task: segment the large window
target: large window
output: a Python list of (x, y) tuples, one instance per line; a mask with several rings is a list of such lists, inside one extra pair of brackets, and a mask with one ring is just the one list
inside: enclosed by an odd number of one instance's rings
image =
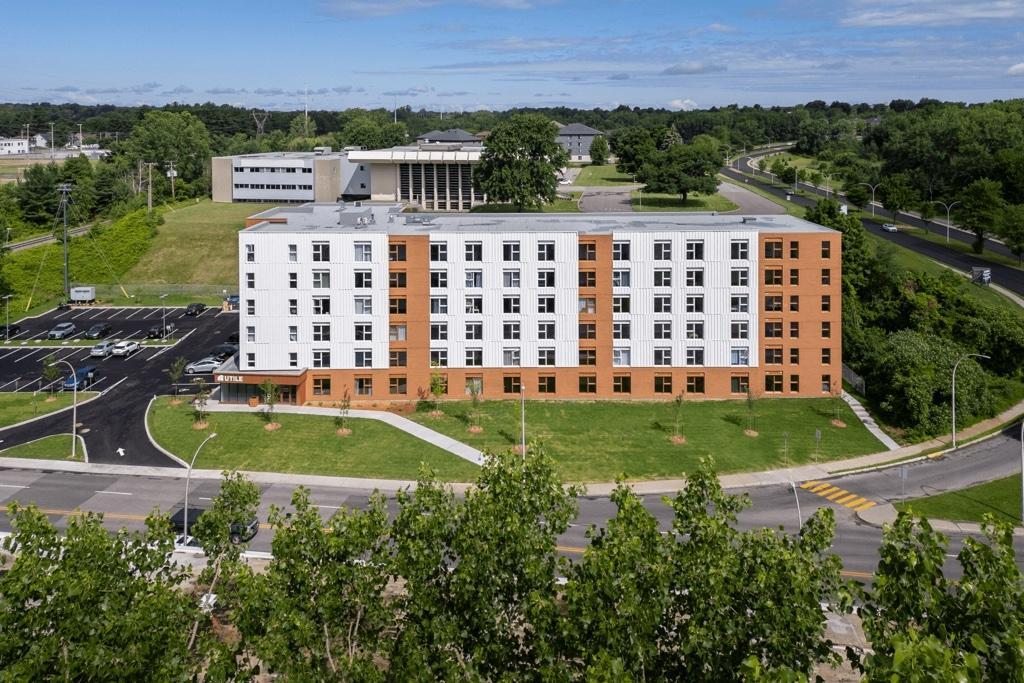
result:
[(745, 260), (749, 258), (749, 242), (746, 240), (732, 240), (730, 246), (730, 254), (732, 259), (741, 260)]
[(656, 375), (654, 378), (654, 392), (658, 394), (673, 394), (673, 389), (672, 379), (671, 375)]
[(780, 393), (783, 389), (783, 378), (781, 374), (765, 374), (765, 393)]
[(440, 341), (448, 339), (448, 327), (447, 323), (432, 323), (430, 326), (430, 336), (431, 340)]
[(592, 261), (596, 260), (596, 245), (593, 243), (578, 243), (578, 261)]
[(555, 242), (539, 242), (537, 246), (538, 248), (538, 253), (537, 257), (538, 261), (555, 261)]
[(448, 354), (447, 350), (441, 349), (432, 349), (430, 352), (430, 365), (433, 367), (447, 367), (448, 363)]
[(782, 268), (773, 268), (764, 270), (764, 284), (767, 285), (773, 286), (782, 284)]
[(704, 287), (704, 269), (687, 269), (686, 272), (685, 282), (687, 287)]
[(538, 339), (543, 340), (551, 340), (555, 339), (555, 323), (551, 321), (542, 321), (538, 323)]
[(746, 321), (733, 321), (730, 325), (730, 339), (749, 339), (749, 323)]
[(465, 245), (465, 260), (468, 262), (477, 262), (482, 261), (482, 243), (478, 242), (467, 242)]
[(443, 262), (447, 261), (447, 243), (443, 242), (435, 242), (430, 244), (430, 261), (435, 262)]
[(406, 244), (402, 243), (393, 243), (389, 245), (389, 261), (394, 262), (402, 262), (406, 261), (406, 255), (407, 253)]
[[(331, 313), (330, 297), (324, 296), (313, 296), (312, 301), (313, 315), (326, 315)], [(357, 304), (356, 308), (358, 313), (358, 302), (362, 299), (368, 300), (368, 298), (358, 297), (356, 299)]]
[(701, 394), (705, 393), (705, 379), (704, 375), (688, 375), (686, 378), (686, 392), (692, 394)]
[(448, 313), (448, 298), (441, 296), (432, 296), (430, 299), (430, 314), (442, 315)]
[(656, 269), (654, 272), (654, 285), (658, 287), (668, 287), (672, 286), (672, 273), (670, 269)]
[(468, 367), (479, 367), (483, 365), (483, 353), (482, 349), (476, 348), (468, 348), (465, 353), (465, 365)]
[(330, 245), (326, 242), (312, 242), (312, 260), (315, 262), (326, 262), (330, 261)]
[(331, 392), (331, 378), (313, 378), (313, 396), (329, 396)]
[(630, 296), (615, 296), (612, 300), (612, 313), (629, 313), (631, 308), (630, 303)]
[(541, 288), (551, 288), (555, 287), (555, 270), (540, 270), (538, 273), (538, 279), (537, 286)]
[(660, 340), (667, 340), (672, 338), (672, 325), (671, 321), (656, 321), (654, 324), (654, 338)]
[(734, 313), (746, 313), (749, 309), (749, 296), (744, 294), (745, 295), (732, 295), (730, 298), (730, 311)]
[(329, 350), (313, 350), (312, 354), (313, 360), (313, 368), (326, 368), (330, 367), (331, 361), (331, 355)]
[(613, 339), (630, 339), (631, 326), (629, 322), (613, 322)]
[(465, 296), (465, 307), (464, 312), (467, 314), (483, 314), (483, 296)]
[(354, 313), (360, 315), (372, 315), (373, 311), (372, 301), (372, 297), (354, 297)]
[(556, 378), (553, 376), (542, 376), (538, 378), (538, 393), (545, 394), (552, 394), (556, 393)]
[(746, 347), (733, 347), (730, 352), (730, 363), (734, 366), (745, 366), (749, 365), (749, 349)]
[(372, 350), (366, 349), (359, 349), (355, 351), (355, 367), (372, 367), (373, 363), (373, 359)]
[(631, 365), (631, 353), (630, 349), (618, 348), (613, 349), (613, 366), (627, 366)]
[(672, 246), (670, 241), (659, 240), (654, 242), (654, 260), (672, 260)]
[(521, 322), (503, 322), (503, 339), (508, 340), (517, 340), (521, 338)]
[(619, 269), (612, 272), (612, 283), (613, 287), (629, 287), (631, 284), (631, 274), (629, 269)]
[(704, 339), (704, 321), (693, 321), (686, 323), (686, 339)]
[(541, 314), (550, 314), (555, 313), (555, 296), (538, 296), (538, 303), (537, 312)]
[(579, 339), (588, 340), (596, 339), (596, 323), (579, 323), (578, 328), (578, 335)]
[(592, 297), (580, 297), (578, 300), (578, 313), (585, 314), (596, 314), (596, 298)]
[(695, 366), (704, 366), (705, 358), (704, 348), (695, 347), (695, 348), (686, 348), (686, 365)]
[(732, 269), (730, 273), (730, 280), (731, 286), (741, 286), (745, 287), (749, 285), (749, 269), (741, 268), (739, 269)]
[(356, 242), (354, 245), (354, 260), (357, 262), (368, 262), (372, 261), (372, 244), (367, 242)]
[(672, 349), (667, 347), (662, 348), (654, 348), (654, 366), (668, 366), (672, 365)]
[(246, 262), (255, 262), (255, 246), (252, 244), (246, 244), (245, 246)]
[(465, 273), (465, 288), (482, 288), (483, 284), (483, 273), (479, 270), (467, 270)]
[(749, 375), (735, 375), (730, 378), (730, 389), (732, 393), (747, 393), (749, 386)]
[(503, 376), (503, 389), (505, 394), (517, 394), (521, 392), (521, 380), (519, 376), (510, 376)]
[(391, 376), (389, 379), (389, 394), (394, 395), (405, 395), (407, 392), (407, 378), (404, 376)]
[(330, 323), (313, 323), (313, 341), (331, 341)]
[(539, 366), (555, 366), (555, 349), (551, 348), (542, 348), (538, 350), (538, 360), (537, 362)]
[(389, 288), (407, 288), (407, 273), (403, 271), (393, 271), (389, 273)]
[(783, 246), (781, 240), (764, 241), (764, 257), (767, 259), (782, 259)]
[(580, 349), (578, 352), (578, 365), (583, 366), (596, 366), (596, 349)]
[(702, 313), (704, 310), (704, 299), (702, 295), (688, 295), (686, 298), (686, 313)]
[(701, 240), (686, 241), (686, 260), (704, 260), (704, 242)]
[(630, 243), (627, 241), (614, 241), (612, 247), (612, 254), (613, 260), (620, 261), (626, 261), (630, 260)]
[(655, 295), (653, 301), (655, 313), (671, 313), (672, 309), (672, 295)]
[(407, 361), (408, 355), (406, 350), (391, 350), (389, 353), (389, 367), (407, 367)]
[[(372, 288), (372, 275), (371, 271), (354, 271), (354, 284), (355, 288)], [(315, 271), (314, 273), (314, 279), (315, 277)]]
[(465, 330), (465, 340), (483, 340), (483, 324), (480, 322), (467, 322)]
[(509, 367), (517, 367), (521, 365), (521, 352), (520, 348), (505, 348), (503, 351), (503, 365)]
[(447, 271), (439, 270), (432, 270), (430, 273), (430, 288), (447, 288), (448, 284), (448, 276)]
[(505, 241), (502, 246), (503, 260), (507, 262), (516, 262), (520, 261), (520, 243), (517, 241)]
[(613, 393), (627, 394), (631, 393), (631, 377), (628, 375), (615, 375), (613, 378)]
[(312, 273), (312, 287), (324, 289), (330, 288), (331, 285), (330, 272), (326, 270), (314, 270)]
[(389, 341), (407, 341), (407, 324), (396, 324), (389, 326)]
[(578, 286), (582, 288), (587, 287), (596, 287), (596, 273), (593, 271), (579, 271), (578, 276)]
[(503, 286), (507, 288), (520, 288), (521, 279), (520, 270), (503, 270)]
[(503, 313), (520, 313), (520, 296), (505, 296), (503, 299)]
[(597, 378), (593, 375), (581, 375), (579, 378), (579, 392), (585, 394), (592, 394), (597, 392)]

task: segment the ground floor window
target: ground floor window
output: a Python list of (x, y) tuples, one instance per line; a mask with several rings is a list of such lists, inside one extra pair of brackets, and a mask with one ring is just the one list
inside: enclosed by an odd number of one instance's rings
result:
[(597, 393), (597, 380), (596, 376), (590, 375), (584, 375), (579, 377), (579, 393)]
[(730, 386), (731, 393), (747, 393), (749, 389), (749, 375), (735, 375), (731, 377)]
[(503, 383), (504, 393), (511, 394), (517, 394), (521, 392), (521, 380), (519, 376), (503, 376)]
[(799, 375), (790, 375), (790, 391), (795, 393), (800, 391), (800, 386)]
[(407, 392), (407, 378), (404, 376), (393, 376), (389, 378), (389, 394), (394, 395), (405, 395)]
[(688, 375), (686, 379), (686, 393), (701, 394), (705, 393), (705, 375)]
[(538, 378), (538, 392), (542, 394), (554, 394), (556, 391), (556, 378), (553, 376), (543, 376)]
[(331, 378), (317, 377), (313, 379), (313, 396), (329, 396), (331, 393)]
[(355, 393), (359, 396), (368, 396), (372, 395), (373, 389), (373, 380), (369, 377), (357, 377), (354, 382), (355, 384)]
[(465, 382), (465, 394), (472, 396), (475, 392), (478, 396), (483, 393), (483, 378), (478, 376), (471, 377), (466, 377)]
[(613, 377), (613, 392), (625, 394), (631, 393), (631, 377), (628, 375), (617, 375)]
[(823, 393), (831, 393), (832, 389), (832, 380), (830, 375), (822, 375), (821, 382), (822, 389), (821, 389)]
[(672, 378), (669, 374), (665, 376), (655, 376), (654, 381), (654, 392), (660, 394), (671, 394), (673, 391), (673, 385)]
[(769, 393), (777, 393), (782, 392), (783, 386), (783, 380), (782, 375), (774, 374), (765, 375), (765, 391)]

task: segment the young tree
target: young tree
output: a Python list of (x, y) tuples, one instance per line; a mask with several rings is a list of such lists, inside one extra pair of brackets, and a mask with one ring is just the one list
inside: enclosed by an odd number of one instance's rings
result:
[(440, 367), (432, 364), (430, 379), (430, 395), (432, 398), (433, 412), (439, 413), (438, 402), (438, 398), (447, 393), (447, 379), (442, 373)]
[(592, 165), (603, 165), (608, 162), (609, 148), (608, 143), (604, 136), (598, 136), (591, 142), (590, 153), (591, 161)]
[(747, 432), (751, 435), (757, 435), (756, 406), (756, 401), (757, 397), (754, 390), (753, 385), (748, 384), (746, 392), (746, 403), (748, 419), (747, 420)]
[(179, 384), (184, 374), (187, 363), (186, 359), (181, 356), (177, 356), (171, 363), (169, 367), (165, 370), (173, 389), (176, 401), (179, 391)]
[(203, 378), (195, 379), (196, 393), (192, 402), (193, 406), (193, 419), (195, 428), (205, 428), (208, 414), (207, 410), (207, 406), (210, 395), (208, 386)]
[(293, 138), (309, 138), (316, 137), (317, 131), (317, 126), (315, 120), (300, 113), (292, 118), (289, 125), (289, 135)]
[(479, 164), (474, 171), (474, 178), (480, 190), (488, 196), (489, 201), (510, 203), (519, 211), (529, 208), (538, 208), (555, 200), (557, 188), (557, 171), (568, 164), (568, 153), (555, 139), (557, 131), (554, 123), (545, 117), (537, 114), (516, 114), (497, 125), (485, 141)]
[(973, 181), (962, 190), (960, 197), (961, 206), (956, 210), (955, 214), (959, 223), (976, 235), (971, 248), (977, 253), (983, 253), (985, 235), (994, 231), (999, 225), (1005, 203), (1002, 197), (1002, 186), (1000, 182), (982, 178)]
[(337, 430), (339, 435), (346, 435), (352, 432), (347, 426), (351, 405), (351, 396), (348, 387), (345, 387), (341, 400), (339, 402), (339, 412), (336, 421)]
[(62, 375), (61, 367), (56, 362), (56, 355), (52, 353), (43, 358), (42, 363), (42, 379), (44, 385), (52, 396), (56, 389), (56, 384)]
[(261, 394), (262, 392), (265, 407), (263, 412), (264, 418), (269, 425), (275, 425), (275, 409), (279, 396), (279, 386), (274, 383), (270, 378), (266, 378), (259, 386)]
[(673, 399), (673, 415), (674, 419), (673, 430), (673, 435), (678, 439), (682, 438), (681, 428), (682, 430), (683, 411), (685, 400), (685, 393), (681, 390)]
[(468, 383), (468, 388), (470, 396), (470, 419), (471, 429), (481, 430), (480, 419), (480, 387), (478, 383), (474, 381)]

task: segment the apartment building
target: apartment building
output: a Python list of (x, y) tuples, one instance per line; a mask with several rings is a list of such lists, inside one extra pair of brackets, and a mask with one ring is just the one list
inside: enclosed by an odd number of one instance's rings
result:
[(574, 123), (558, 127), (557, 141), (568, 153), (571, 161), (582, 162), (591, 162), (590, 147), (596, 138), (605, 134), (603, 132), (580, 123)]
[(402, 214), (398, 204), (356, 205), (313, 204), (275, 209), (252, 217), (239, 235), (240, 353), (217, 377), (225, 401), (247, 401), (267, 377), (282, 387), (284, 400), (299, 403), (336, 401), (348, 392), (354, 402), (416, 401), (427, 393), (432, 372), (442, 374), (450, 397), (461, 397), (474, 388), (486, 399), (517, 398), (522, 390), (532, 399), (669, 399), (683, 391), (691, 398), (743, 398), (749, 389), (765, 397), (827, 397), (841, 382), (841, 234), (790, 216), (745, 217), (707, 214)]
[(25, 138), (10, 138), (0, 137), (0, 156), (23, 154), (29, 154), (29, 140)]
[(340, 197), (347, 199), (370, 198), (370, 172), (366, 166), (348, 158), (353, 150), (333, 152), (330, 147), (320, 147), (311, 152), (277, 152), (218, 157), (212, 159), (212, 198), (214, 202), (261, 202), (284, 203), (333, 202)]

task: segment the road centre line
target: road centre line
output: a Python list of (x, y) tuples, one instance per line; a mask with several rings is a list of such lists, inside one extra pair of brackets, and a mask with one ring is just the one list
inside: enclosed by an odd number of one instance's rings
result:
[(105, 494), (127, 496), (131, 496), (134, 494), (130, 492), (125, 492), (105, 490), (98, 490), (94, 493), (101, 494)]

